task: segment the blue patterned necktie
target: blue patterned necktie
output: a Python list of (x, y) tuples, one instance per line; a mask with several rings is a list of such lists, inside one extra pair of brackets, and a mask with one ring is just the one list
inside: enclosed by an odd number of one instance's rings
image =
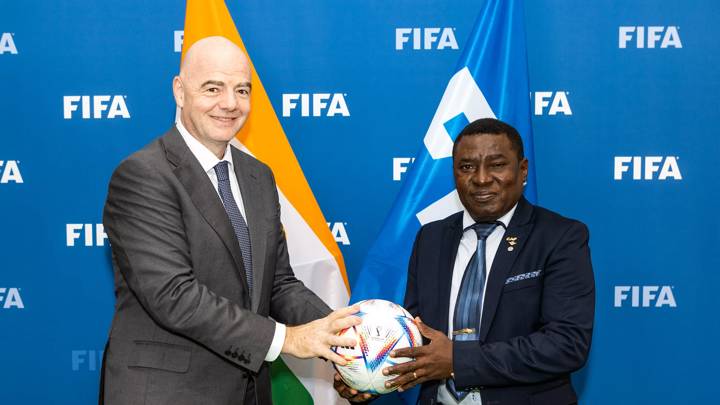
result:
[(225, 209), (228, 215), (237, 238), (241, 250), (250, 297), (252, 297), (253, 278), (252, 265), (251, 244), (250, 240), (249, 229), (245, 220), (237, 205), (231, 190), (231, 184), (229, 178), (229, 172), (228, 168), (229, 162), (225, 161), (220, 161), (214, 168), (218, 181), (218, 189)]
[[(486, 278), (485, 259), (485, 241), (498, 225), (498, 223), (477, 223), (467, 228), (476, 231), (478, 241), (476, 251), (473, 255), (464, 273), (456, 303), (453, 321), (453, 341), (461, 341), (478, 340), (483, 300), (483, 291)], [(456, 390), (453, 378), (448, 378), (446, 384), (448, 390), (458, 402), (462, 401), (469, 392)]]

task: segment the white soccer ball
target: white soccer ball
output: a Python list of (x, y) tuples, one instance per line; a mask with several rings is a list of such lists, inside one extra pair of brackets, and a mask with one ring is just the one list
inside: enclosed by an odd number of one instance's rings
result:
[(374, 299), (359, 302), (360, 310), (356, 315), (362, 319), (362, 324), (341, 331), (338, 335), (356, 338), (357, 344), (353, 347), (333, 347), (333, 350), (348, 361), (348, 365), (342, 366), (335, 364), (336, 369), (346, 384), (359, 391), (374, 394), (385, 394), (393, 391), (397, 388), (386, 388), (384, 384), (389, 380), (397, 377), (397, 375), (384, 376), (381, 372), (384, 368), (412, 360), (411, 358), (392, 358), (388, 356), (393, 349), (422, 346), (422, 337), (410, 314), (401, 306), (386, 300)]

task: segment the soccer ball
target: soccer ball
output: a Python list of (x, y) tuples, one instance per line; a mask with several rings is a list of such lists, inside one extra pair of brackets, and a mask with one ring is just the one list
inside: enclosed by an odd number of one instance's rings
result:
[(422, 340), (421, 335), (410, 314), (401, 306), (386, 300), (373, 299), (359, 302), (360, 310), (356, 315), (363, 319), (361, 324), (341, 331), (338, 335), (355, 338), (357, 343), (354, 347), (333, 347), (334, 351), (348, 361), (348, 365), (342, 366), (335, 364), (336, 369), (346, 384), (359, 391), (374, 394), (386, 394), (398, 388), (385, 388), (385, 382), (398, 376), (385, 376), (381, 373), (384, 368), (412, 360), (411, 358), (392, 358), (388, 356), (393, 349), (422, 346)]

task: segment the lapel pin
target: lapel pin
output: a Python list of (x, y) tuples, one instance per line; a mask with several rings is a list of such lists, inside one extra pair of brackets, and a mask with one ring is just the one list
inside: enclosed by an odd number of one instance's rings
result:
[(518, 244), (517, 243), (517, 239), (519, 238), (513, 236), (509, 236), (507, 237), (506, 238), (506, 242), (511, 246), (508, 246), (507, 250), (509, 251), (513, 251), (514, 249), (514, 245)]

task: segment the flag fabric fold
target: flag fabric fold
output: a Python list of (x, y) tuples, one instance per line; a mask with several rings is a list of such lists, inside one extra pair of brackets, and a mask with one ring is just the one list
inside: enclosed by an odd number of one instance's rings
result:
[(531, 121), (523, 6), (521, 0), (488, 0), (478, 16), (471, 34), (465, 45), (454, 75), (450, 78), (413, 165), (407, 173), (403, 185), (379, 234), (368, 254), (353, 289), (352, 302), (373, 298), (382, 298), (398, 303), (403, 303), (407, 266), (415, 236), (421, 225), (444, 218), (463, 209), (453, 185), (452, 171), (452, 145), (457, 134), (469, 123), (480, 118), (497, 118), (515, 127), (523, 138), (525, 154), (531, 161), (525, 195), (531, 202), (536, 201), (536, 192)]
[[(246, 123), (232, 144), (257, 158), (270, 166), (275, 176), (281, 205), (281, 220), (285, 230), (290, 261), (297, 278), (301, 280), (332, 308), (346, 307), (349, 296), (349, 288), (343, 258), (284, 132), (264, 87), (240, 36), (224, 0), (187, 0), (182, 55), (197, 41), (208, 36), (222, 36), (228, 38), (242, 49), (248, 56), (252, 73), (251, 112)], [(342, 402), (332, 386), (334, 372), (330, 364), (317, 359), (302, 360), (284, 356), (273, 363), (271, 372), (273, 377), (273, 403), (278, 404), (338, 404)]]

